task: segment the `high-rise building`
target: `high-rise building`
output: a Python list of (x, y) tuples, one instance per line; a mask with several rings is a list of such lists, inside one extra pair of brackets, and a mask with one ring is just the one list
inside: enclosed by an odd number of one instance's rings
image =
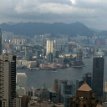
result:
[(0, 54), (2, 54), (2, 33), (0, 28)]
[(16, 76), (16, 82), (17, 86), (16, 84), (16, 90), (17, 96), (20, 96), (18, 97), (25, 95), (26, 95), (26, 91), (27, 81), (27, 77), (26, 73), (17, 73)]
[(104, 71), (104, 57), (102, 55), (98, 55), (94, 57), (93, 60), (93, 73), (92, 84), (93, 90), (98, 99), (101, 99), (103, 95), (103, 85)]
[(46, 55), (51, 54), (49, 53), (53, 53), (54, 49), (54, 41), (52, 40), (47, 40), (46, 45)]
[(17, 73), (16, 76), (16, 82), (18, 86), (26, 88), (27, 81), (27, 77), (26, 73)]
[(47, 40), (46, 45), (46, 54), (48, 62), (53, 62), (54, 54), (54, 41), (52, 40)]
[(73, 89), (72, 83), (69, 81), (63, 81), (62, 84), (62, 90), (61, 88), (62, 92), (61, 93), (63, 97), (64, 103), (64, 107), (71, 107), (70, 103), (71, 104), (72, 93)]
[(1, 101), (0, 105), (1, 103), (0, 107), (16, 107), (16, 56), (5, 53), (5, 54), (0, 55), (0, 103)]
[(54, 81), (54, 85), (53, 90), (58, 93), (59, 91), (59, 81), (57, 79)]

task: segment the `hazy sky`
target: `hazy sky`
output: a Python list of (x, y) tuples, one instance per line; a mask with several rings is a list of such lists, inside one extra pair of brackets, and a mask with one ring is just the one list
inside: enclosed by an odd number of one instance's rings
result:
[(89, 26), (89, 27), (101, 29), (107, 29), (107, 0), (0, 0), (0, 23), (7, 22), (30, 22), (28, 21), (37, 22), (52, 22), (50, 23), (57, 22), (63, 22), (70, 23), (78, 21), (83, 23)]

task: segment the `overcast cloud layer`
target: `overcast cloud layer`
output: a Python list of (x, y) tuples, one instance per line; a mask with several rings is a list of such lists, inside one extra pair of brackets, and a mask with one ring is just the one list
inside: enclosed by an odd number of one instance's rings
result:
[(28, 21), (35, 22), (51, 22), (49, 23), (57, 22), (61, 22), (70, 23), (78, 21), (83, 23), (89, 26), (90, 27), (101, 29), (107, 29), (107, 11), (106, 13), (107, 7), (107, 0), (0, 0), (0, 23), (7, 22), (30, 22)]

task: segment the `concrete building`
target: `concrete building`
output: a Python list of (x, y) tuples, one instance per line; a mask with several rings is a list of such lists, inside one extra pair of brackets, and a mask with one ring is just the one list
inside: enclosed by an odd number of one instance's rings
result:
[(17, 67), (26, 67), (30, 69), (31, 68), (36, 68), (38, 63), (36, 62), (38, 61), (34, 61), (22, 60), (17, 60)]
[(0, 28), (0, 54), (2, 54), (2, 33)]
[(107, 101), (107, 80), (104, 84), (104, 100)]
[(21, 107), (28, 107), (28, 104), (31, 98), (28, 96), (22, 96), (21, 99)]
[(68, 40), (67, 36), (60, 38), (56, 38), (55, 41), (56, 42), (55, 45), (56, 50), (60, 52), (60, 53), (64, 52), (67, 42), (68, 44)]
[(8, 54), (2, 54), (0, 57), (0, 107), (16, 107), (16, 56), (15, 56)]
[(11, 42), (13, 43), (11, 44), (18, 45), (23, 45), (27, 43), (27, 40), (24, 38), (14, 37)]
[(26, 73), (17, 73), (16, 77), (16, 81), (17, 85), (21, 87), (25, 87), (26, 88), (27, 81), (27, 77)]
[(62, 89), (60, 90), (62, 90), (61, 94), (63, 97), (64, 107), (71, 107), (70, 103), (71, 104), (72, 93), (73, 91), (72, 83), (69, 81), (63, 81), (62, 84)]
[(16, 100), (16, 107), (21, 107), (21, 97), (17, 97)]

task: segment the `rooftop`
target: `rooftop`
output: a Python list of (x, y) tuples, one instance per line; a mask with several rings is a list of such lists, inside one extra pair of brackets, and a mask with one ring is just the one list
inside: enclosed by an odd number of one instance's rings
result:
[(85, 81), (78, 90), (79, 91), (92, 91), (92, 89)]

